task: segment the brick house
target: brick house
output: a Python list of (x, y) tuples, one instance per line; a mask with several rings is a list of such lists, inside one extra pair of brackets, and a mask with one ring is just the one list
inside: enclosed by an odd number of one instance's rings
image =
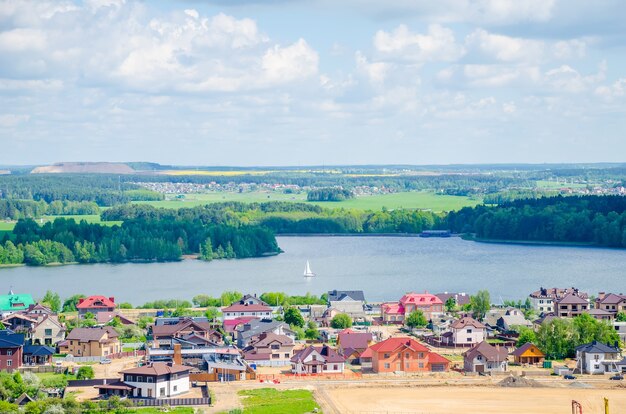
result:
[(615, 294), (611, 293), (607, 294), (601, 291), (595, 301), (595, 308), (601, 310), (615, 314), (621, 312), (626, 312), (626, 295), (620, 294)]
[(408, 337), (394, 337), (373, 345), (369, 347), (372, 353), (372, 369), (375, 373), (404, 371), (405, 372), (442, 372), (448, 370), (450, 361), (436, 353), (430, 351), (427, 347), (413, 339)]
[(246, 295), (239, 301), (227, 307), (222, 308), (223, 321), (246, 317), (252, 317), (260, 319), (272, 319), (272, 308), (266, 303), (255, 296), (250, 295)]
[(13, 331), (5, 329), (0, 331), (0, 371), (6, 371), (11, 372), (18, 369), (22, 366), (23, 357), (24, 335), (12, 332)]
[(121, 346), (118, 334), (113, 327), (107, 326), (106, 327), (84, 328), (76, 328), (72, 330), (65, 340), (59, 344), (60, 353), (70, 354), (74, 356), (81, 357), (91, 356), (104, 357), (121, 352)]
[(205, 340), (207, 345), (216, 345), (222, 342), (223, 339), (221, 334), (213, 329), (209, 322), (197, 321), (191, 318), (184, 318), (173, 324), (163, 324), (165, 325), (156, 324), (151, 327), (151, 332), (153, 337), (154, 345), (159, 347), (166, 346), (171, 346), (173, 339), (182, 339), (186, 340), (194, 337), (198, 337)]
[(290, 360), (293, 374), (310, 374), (333, 373), (343, 373), (345, 365), (345, 358), (339, 354), (336, 350), (326, 345), (320, 347), (310, 346), (296, 353)]
[(250, 343), (250, 345), (244, 349), (244, 359), (249, 362), (264, 366), (282, 366), (290, 364), (290, 360), (293, 355), (293, 350), (295, 346), (294, 340), (290, 337), (286, 335), (279, 335), (272, 332), (267, 332), (260, 335), (255, 341)]
[(389, 323), (398, 322), (404, 322), (406, 316), (415, 310), (421, 310), (424, 314), (427, 320), (431, 320), (433, 317), (443, 313), (444, 303), (435, 295), (426, 292), (421, 294), (413, 293), (406, 293), (396, 304), (395, 302), (381, 304), (381, 314), (383, 322)]
[(508, 352), (506, 347), (494, 346), (484, 341), (473, 347), (463, 354), (464, 358), (464, 370), (467, 372), (474, 372), (483, 373), (495, 371), (498, 372), (503, 372), (507, 370), (508, 364)]
[(589, 304), (588, 299), (582, 297), (578, 295), (574, 291), (565, 296), (561, 299), (556, 301), (555, 304), (555, 311), (558, 317), (575, 317), (580, 315), (586, 312), (590, 308)]

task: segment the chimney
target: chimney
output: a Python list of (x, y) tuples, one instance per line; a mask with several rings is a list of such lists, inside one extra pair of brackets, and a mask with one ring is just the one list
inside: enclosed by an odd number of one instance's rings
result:
[(599, 292), (598, 295), (597, 299), (599, 300), (603, 300), (605, 298), (606, 294), (605, 292)]
[(114, 297), (109, 297), (109, 300), (114, 303), (115, 303), (115, 301)]
[(182, 361), (181, 344), (174, 344), (174, 350), (173, 363), (175, 364), (182, 365)]
[(78, 304), (82, 304), (83, 303), (85, 299), (83, 298), (79, 298)]

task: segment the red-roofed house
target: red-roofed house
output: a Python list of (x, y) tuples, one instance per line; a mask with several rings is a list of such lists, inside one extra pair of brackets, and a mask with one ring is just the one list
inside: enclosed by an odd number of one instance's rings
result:
[(385, 303), (381, 306), (381, 310), (383, 322), (404, 322), (405, 316), (416, 310), (421, 310), (428, 321), (435, 315), (443, 313), (444, 303), (435, 295), (426, 292), (421, 294), (415, 293), (408, 293), (403, 296), (398, 303)]
[(90, 296), (86, 298), (81, 298), (76, 306), (80, 318), (90, 311), (94, 316), (99, 312), (111, 312), (115, 311), (116, 305), (114, 301), (114, 297), (107, 298), (103, 296)]
[(374, 373), (403, 371), (406, 372), (442, 372), (448, 370), (450, 361), (443, 357), (430, 351), (427, 347), (412, 338), (406, 337), (394, 337), (378, 343), (370, 347), (372, 354), (372, 369)]

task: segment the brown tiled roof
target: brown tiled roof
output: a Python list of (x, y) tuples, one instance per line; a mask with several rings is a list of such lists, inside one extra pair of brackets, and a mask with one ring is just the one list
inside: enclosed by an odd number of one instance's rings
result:
[(466, 358), (473, 360), (477, 355), (482, 355), (488, 361), (505, 361), (508, 357), (508, 353), (506, 347), (498, 347), (490, 345), (487, 341), (483, 341), (470, 349), (464, 354)]
[(605, 297), (600, 300), (597, 300), (598, 303), (603, 304), (618, 304), (624, 301), (626, 301), (626, 295), (609, 293)]
[(584, 299), (572, 293), (569, 293), (560, 300), (558, 302), (559, 305), (564, 304), (566, 305), (571, 304), (588, 304), (587, 300)]
[(364, 350), (369, 346), (369, 342), (373, 341), (373, 336), (371, 333), (359, 332), (343, 332), (338, 335), (338, 342), (343, 349), (352, 348), (356, 350)]
[(272, 332), (267, 332), (259, 335), (259, 340), (250, 345), (256, 348), (265, 347), (273, 342), (278, 342), (282, 345), (294, 345), (293, 339), (288, 336), (284, 335), (279, 335)]
[(69, 334), (66, 339), (69, 340), (77, 340), (81, 342), (101, 341), (107, 332), (109, 339), (113, 339), (119, 337), (118, 333), (117, 333), (113, 327), (109, 326), (104, 327), (88, 328), (74, 328)]
[(464, 317), (460, 319), (453, 322), (450, 326), (451, 328), (456, 329), (462, 329), (468, 326), (472, 326), (478, 329), (485, 329), (486, 327), (485, 325), (471, 317)]
[(210, 323), (206, 322), (197, 322), (187, 319), (181, 321), (174, 325), (156, 325), (152, 327), (152, 331), (153, 335), (158, 336), (166, 336), (173, 335), (184, 329), (185, 329), (191, 326), (205, 332), (209, 332), (212, 330)]
[(123, 374), (144, 375), (154, 375), (159, 376), (169, 374), (179, 373), (184, 372), (188, 372), (194, 368), (187, 366), (183, 365), (171, 364), (164, 362), (156, 362), (140, 367), (119, 371)]

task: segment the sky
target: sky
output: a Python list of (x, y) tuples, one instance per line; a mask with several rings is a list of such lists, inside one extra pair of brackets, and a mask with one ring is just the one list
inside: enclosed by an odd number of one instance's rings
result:
[(46, 1), (0, 0), (0, 165), (41, 164), (68, 161), (147, 161), (178, 165), (282, 165), (600, 162), (626, 162), (626, 9), (622, 0), (330, 0)]

